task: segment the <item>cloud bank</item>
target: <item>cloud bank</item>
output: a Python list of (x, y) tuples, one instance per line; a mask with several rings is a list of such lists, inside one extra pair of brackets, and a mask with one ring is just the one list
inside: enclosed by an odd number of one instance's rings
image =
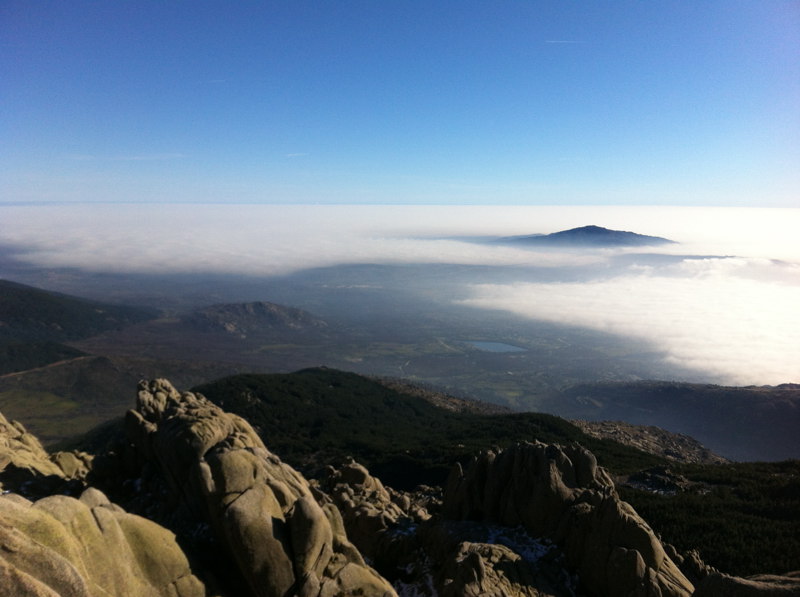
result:
[(449, 238), (461, 234), (475, 235), (492, 234), (494, 228), (481, 221), (480, 214), (451, 209), (390, 206), (362, 206), (192, 205), (180, 204), (104, 205), (18, 206), (0, 208), (14, 225), (0, 232), (0, 244), (19, 248), (18, 257), (33, 264), (54, 267), (76, 267), (92, 271), (159, 272), (219, 272), (255, 275), (272, 275), (345, 263), (438, 263), (559, 266), (603, 261), (605, 256), (552, 253), (531, 254), (528, 250), (499, 246), (490, 246)]
[(713, 272), (701, 276), (681, 278), (656, 275), (628, 275), (606, 280), (581, 283), (494, 285), (475, 285), (472, 298), (461, 302), (474, 306), (507, 310), (526, 317), (578, 326), (647, 340), (666, 353), (665, 360), (680, 366), (704, 372), (723, 383), (736, 385), (775, 384), (800, 380), (800, 319), (797, 314), (800, 303), (800, 286), (781, 284), (727, 276)]
[[(723, 383), (752, 384), (800, 382), (800, 249), (795, 237), (800, 225), (800, 210), (789, 209), (473, 206), (360, 206), (95, 204), (91, 205), (0, 206), (0, 245), (10, 249), (16, 258), (35, 266), (78, 268), (98, 272), (208, 272), (268, 276), (345, 263), (444, 263), (529, 268), (531, 273), (512, 285), (476, 279), (455, 300), (477, 307), (507, 310), (526, 317), (586, 327), (649, 340), (672, 362), (713, 374)], [(546, 233), (589, 224), (671, 238), (681, 244), (653, 249), (670, 259), (633, 258), (618, 250), (543, 251), (469, 242), (466, 238)], [(540, 268), (569, 273), (556, 282), (543, 280)]]

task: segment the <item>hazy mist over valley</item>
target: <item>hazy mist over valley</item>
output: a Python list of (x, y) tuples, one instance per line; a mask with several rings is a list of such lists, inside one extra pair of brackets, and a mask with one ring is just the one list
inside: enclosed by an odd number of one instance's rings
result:
[[(598, 379), (650, 378), (699, 381), (732, 385), (758, 385), (794, 382), (800, 379), (800, 249), (794, 235), (800, 227), (800, 211), (791, 209), (611, 207), (434, 206), (134, 205), (2, 206), (4, 219), (16, 224), (0, 233), (4, 256), (2, 277), (83, 296), (178, 310), (220, 302), (271, 301), (304, 308), (317, 315), (368, 320), (376, 329), (402, 316), (423, 328), (428, 315), (470, 308), (470, 316), (459, 315), (473, 326), (505, 314), (519, 318), (519, 341), (536, 343), (536, 325), (554, 325), (572, 337), (599, 332), (621, 347), (607, 352), (607, 374), (598, 374)], [(611, 248), (513, 247), (492, 242), (503, 236), (553, 232), (590, 224), (660, 236), (677, 242), (664, 246)], [(508, 330), (493, 332), (487, 322), (476, 339), (502, 341), (510, 337)], [(442, 341), (470, 340), (471, 329), (466, 324), (462, 334), (456, 325)], [(638, 347), (635, 351), (625, 350), (626, 342)], [(633, 368), (624, 362), (635, 355)]]

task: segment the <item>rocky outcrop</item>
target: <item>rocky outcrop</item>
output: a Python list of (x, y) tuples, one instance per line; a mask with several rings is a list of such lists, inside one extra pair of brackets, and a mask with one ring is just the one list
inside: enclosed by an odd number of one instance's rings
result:
[(49, 455), (44, 449), (38, 439), (32, 434), (28, 433), (24, 426), (17, 421), (9, 421), (0, 412), (0, 471), (4, 471), (10, 466), (29, 471), (32, 475), (49, 476), (47, 475), (63, 476), (63, 471), (55, 463), (51, 462)]
[(664, 495), (673, 495), (680, 492), (689, 491), (701, 485), (700, 483), (694, 483), (690, 481), (684, 476), (674, 472), (669, 468), (663, 465), (659, 466), (637, 472), (626, 477), (617, 478), (619, 482), (627, 486), (650, 492), (657, 493)]
[(565, 570), (565, 562), (552, 545), (545, 545), (531, 536), (523, 529), (506, 529), (478, 523), (444, 520), (435, 512), (442, 506), (437, 490), (420, 486), (416, 492), (401, 492), (385, 486), (358, 463), (350, 461), (337, 470), (330, 466), (320, 482), (320, 499), (332, 501), (341, 511), (348, 535), (358, 547), (397, 588), (401, 594), (436, 597), (476, 596), (564, 597), (574, 594), (574, 583)]
[(438, 594), (442, 597), (466, 597), (514, 595), (521, 597), (539, 597), (545, 594), (533, 587), (535, 574), (521, 557), (505, 546), (464, 542), (458, 548), (440, 574), (448, 579)]
[(398, 537), (390, 531), (402, 524), (415, 524), (431, 518), (423, 504), (411, 499), (410, 494), (393, 490), (384, 486), (380, 480), (372, 476), (365, 467), (352, 460), (338, 469), (329, 466), (320, 484), (325, 493), (318, 494), (321, 500), (330, 499), (341, 512), (348, 535), (361, 552), (374, 560), (381, 557), (381, 553), (387, 551), (387, 543)]
[(523, 525), (533, 536), (550, 538), (564, 550), (569, 566), (579, 574), (582, 589), (593, 595), (623, 596), (630, 595), (657, 595), (688, 596), (695, 589), (667, 555), (653, 532), (628, 504), (620, 500), (607, 473), (599, 467), (591, 453), (577, 446), (562, 447), (537, 443), (518, 444), (504, 451), (482, 453), (466, 471), (458, 465), (451, 475), (444, 495), (443, 514), (450, 519), (482, 520), (509, 526)]
[(506, 546), (498, 544), (462, 542), (455, 549), (437, 574), (438, 593), (439, 597), (503, 597), (511, 595), (522, 597), (558, 597), (574, 594), (564, 586), (558, 588), (543, 579), (541, 567), (526, 561), (522, 556)]
[(155, 465), (157, 473), (166, 483), (166, 501), (173, 503), (176, 514), (209, 525), (215, 537), (235, 563), (249, 593), (258, 597), (362, 595), (395, 596), (392, 586), (367, 565), (357, 549), (347, 539), (340, 513), (332, 504), (318, 504), (308, 483), (300, 474), (269, 452), (249, 424), (242, 418), (225, 412), (200, 395), (179, 392), (164, 380), (140, 383), (136, 410), (129, 411), (126, 421), (128, 435), (143, 465)]
[[(489, 597), (646, 596), (751, 597), (792, 595), (800, 593), (800, 575), (733, 578), (705, 565), (695, 551), (683, 554), (661, 542), (635, 511), (618, 497), (610, 477), (582, 447), (523, 443), (501, 451), (481, 453), (468, 467), (455, 466), (444, 491), (422, 487), (411, 493), (392, 490), (353, 460), (311, 482), (270, 452), (246, 420), (221, 410), (197, 393), (179, 392), (164, 379), (139, 384), (136, 409), (127, 413), (125, 438), (108, 446), (95, 459), (79, 452), (50, 455), (19, 423), (0, 420), (0, 595), (198, 597), (205, 595), (265, 597), (329, 597), (340, 596)], [(668, 471), (653, 469), (644, 480), (681, 484), (685, 482)], [(98, 483), (120, 507), (86, 483)]]
[(8, 493), (0, 496), (0, 594), (9, 596), (74, 597), (205, 597), (205, 586), (192, 574), (186, 557), (176, 542), (173, 534), (153, 522), (128, 513), (108, 501), (105, 495), (95, 489), (86, 489), (79, 499), (61, 495), (49, 497), (32, 502), (17, 494)]
[(31, 497), (40, 497), (56, 492), (80, 492), (83, 488), (82, 481), (88, 473), (91, 465), (92, 457), (84, 452), (58, 452), (52, 455), (45, 451), (38, 439), (26, 430), (22, 424), (16, 421), (9, 421), (0, 412), (0, 490), (13, 491)]
[(636, 425), (621, 421), (596, 421), (574, 420), (572, 422), (587, 434), (597, 438), (614, 440), (625, 445), (631, 446), (646, 452), (678, 462), (712, 464), (727, 463), (729, 460), (715, 453), (693, 438), (684, 434), (674, 433), (655, 426)]
[(432, 595), (454, 597), (471, 596), (502, 597), (509, 596), (532, 597), (570, 597), (575, 595), (577, 587), (574, 579), (567, 571), (563, 554), (552, 544), (533, 537), (522, 527), (509, 528), (491, 524), (466, 521), (451, 521), (440, 519), (431, 524), (421, 525), (418, 538), (423, 546), (432, 586), (436, 589)]

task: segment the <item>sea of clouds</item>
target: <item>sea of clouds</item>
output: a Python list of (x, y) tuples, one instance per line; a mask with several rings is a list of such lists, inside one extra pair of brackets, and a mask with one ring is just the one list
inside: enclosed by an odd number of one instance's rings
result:
[[(173, 272), (224, 273), (269, 276), (300, 271), (308, 268), (353, 263), (444, 263), (545, 268), (587, 272), (584, 279), (557, 282), (535, 279), (501, 285), (477, 279), (452, 300), (487, 309), (504, 309), (530, 318), (582, 326), (651, 341), (672, 362), (707, 372), (714, 381), (738, 384), (775, 384), (800, 380), (800, 209), (653, 207), (272, 205), (185, 204), (74, 204), (66, 205), (0, 205), (0, 245), (17, 260), (35, 266), (80, 268), (91, 272), (169, 273)], [(552, 232), (590, 224), (674, 239), (678, 244), (648, 248), (644, 252), (674, 255), (674, 260), (620, 259), (621, 255), (643, 250), (541, 251), (473, 241), (482, 238)]]

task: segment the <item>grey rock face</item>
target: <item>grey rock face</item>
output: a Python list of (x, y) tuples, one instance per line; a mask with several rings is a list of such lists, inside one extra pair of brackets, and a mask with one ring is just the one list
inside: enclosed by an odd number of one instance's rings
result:
[(323, 507), (315, 500), (308, 483), (299, 473), (269, 452), (252, 428), (244, 419), (225, 412), (202, 397), (188, 392), (180, 393), (164, 379), (140, 383), (136, 409), (128, 412), (126, 424), (130, 439), (145, 460), (157, 463), (159, 473), (166, 479), (171, 499), (209, 525), (235, 563), (251, 594), (260, 597), (282, 597), (289, 595), (319, 596), (359, 594), (381, 596), (396, 595), (391, 585), (366, 564), (358, 551), (347, 539), (341, 517), (335, 507)]

